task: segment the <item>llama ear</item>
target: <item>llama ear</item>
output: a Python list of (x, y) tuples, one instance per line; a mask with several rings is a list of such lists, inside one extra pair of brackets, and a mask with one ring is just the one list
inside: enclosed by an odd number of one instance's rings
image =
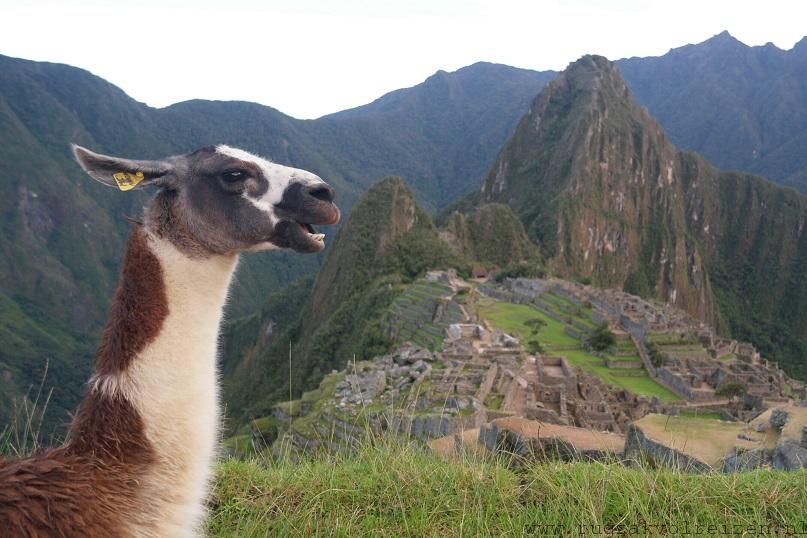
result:
[(118, 188), (124, 192), (145, 185), (164, 184), (174, 169), (173, 165), (166, 161), (131, 160), (99, 154), (77, 145), (72, 144), (74, 156), (83, 169), (93, 178), (106, 185)]

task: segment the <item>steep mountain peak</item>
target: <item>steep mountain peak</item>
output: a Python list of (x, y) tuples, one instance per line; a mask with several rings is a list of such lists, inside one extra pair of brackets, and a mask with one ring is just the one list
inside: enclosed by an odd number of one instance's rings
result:
[(739, 45), (743, 47), (748, 47), (740, 41), (730, 34), (728, 30), (725, 30), (721, 32), (702, 42), (702, 44), (719, 45)]
[(317, 312), (313, 312), (309, 320), (315, 327), (319, 318), (327, 316), (330, 311), (336, 308), (356, 287), (361, 286), (368, 277), (379, 270), (378, 265), (385, 255), (389, 245), (393, 244), (417, 226), (435, 228), (430, 218), (417, 204), (414, 195), (402, 177), (390, 176), (375, 184), (366, 191), (355, 205), (345, 223), (338, 233), (317, 278), (313, 293), (313, 304), (317, 306)]
[[(685, 194), (676, 149), (665, 138), (658, 124), (633, 99), (615, 65), (601, 56), (588, 55), (574, 62), (538, 96), (497, 159), (481, 188), (481, 201), (508, 203), (522, 220), (530, 237), (538, 243), (555, 271), (570, 277), (578, 276), (591, 277), (602, 286), (621, 286), (630, 279), (639, 281), (641, 290), (654, 289), (659, 296), (709, 320), (713, 306), (704, 293), (709, 284), (702, 279), (702, 263), (699, 255), (687, 240), (683, 224), (686, 219), (681, 201)], [(653, 245), (648, 245), (644, 236), (647, 227), (665, 231)], [(653, 266), (649, 276), (642, 271), (645, 265)]]
[(569, 64), (566, 70), (559, 77), (566, 86), (569, 91), (589, 93), (601, 92), (605, 90), (613, 90), (620, 94), (625, 94), (626, 86), (616, 65), (603, 56), (595, 55), (585, 55), (576, 61)]
[(795, 44), (791, 50), (791, 52), (795, 52), (801, 54), (807, 54), (807, 36), (805, 36)]
[[(654, 148), (654, 153), (668, 155), (674, 152), (664, 149), (668, 145), (658, 125), (632, 98), (616, 66), (602, 56), (586, 55), (571, 64), (536, 97), (481, 186), (480, 194), (482, 202), (501, 202), (509, 204), (515, 209), (540, 206), (548, 201), (546, 194), (556, 195), (571, 185), (594, 181), (601, 182), (608, 188), (625, 179), (645, 182), (649, 177), (635, 178), (637, 170), (626, 167), (626, 176), (620, 176), (613, 164), (609, 164), (609, 153), (613, 153), (616, 141), (627, 139)], [(537, 176), (552, 181), (543, 186), (541, 197), (534, 192), (534, 176), (512, 169), (513, 161), (522, 161), (524, 153), (530, 153), (530, 160), (535, 162)], [(542, 243), (541, 233), (528, 227), (531, 237)], [(541, 244), (553, 253), (554, 247), (548, 244)]]
[[(786, 339), (789, 329), (798, 334), (807, 334), (807, 328), (796, 315), (788, 316), (788, 327), (773, 331), (786, 343), (771, 342), (761, 328), (782, 311), (802, 308), (792, 293), (805, 293), (802, 265), (807, 253), (807, 198), (749, 175), (721, 172), (697, 154), (678, 151), (663, 133), (658, 123), (633, 99), (615, 66), (600, 56), (586, 56), (573, 63), (540, 93), (498, 156), (481, 187), (477, 202), (503, 202), (512, 208), (547, 258), (547, 266), (558, 275), (591, 278), (595, 284), (607, 287), (624, 287), (626, 291), (670, 302), (705, 321), (730, 326), (736, 336), (749, 337), (767, 353), (798, 369), (804, 343)], [(777, 269), (760, 271), (759, 267), (774, 258), (780, 264)], [(734, 40), (727, 33), (717, 40)], [(747, 311), (767, 314), (755, 314), (752, 322)]]

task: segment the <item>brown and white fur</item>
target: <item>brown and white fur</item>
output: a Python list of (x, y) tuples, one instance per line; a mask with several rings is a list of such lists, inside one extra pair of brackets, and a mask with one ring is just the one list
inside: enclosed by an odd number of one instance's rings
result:
[(332, 189), (314, 174), (272, 163), (241, 150), (219, 145), (159, 161), (135, 161), (97, 154), (74, 146), (76, 158), (91, 177), (114, 186), (113, 173), (142, 174), (141, 185), (154, 185), (159, 189), (148, 204), (143, 225), (133, 225), (119, 284), (97, 354), (95, 369), (64, 446), (25, 459), (0, 462), (0, 532), (13, 536), (112, 537), (183, 537), (201, 534), (217, 442), (220, 419), (216, 359), (219, 324), (239, 252), (285, 248), (314, 253), (324, 248), (323, 234), (316, 234), (310, 224), (334, 224), (339, 218)]

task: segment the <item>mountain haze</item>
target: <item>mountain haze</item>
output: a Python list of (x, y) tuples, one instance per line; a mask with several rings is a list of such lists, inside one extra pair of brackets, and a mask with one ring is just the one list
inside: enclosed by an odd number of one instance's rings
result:
[[(378, 178), (393, 174), (406, 177), (416, 201), (427, 211), (440, 210), (476, 187), (535, 96), (555, 74), (480, 62), (452, 73), (439, 71), (417, 86), (390, 92), (373, 103), (313, 120), (298, 120), (267, 106), (241, 102), (189, 101), (158, 110), (136, 102), (116, 87), (83, 70), (63, 65), (0, 57), (0, 389), (6, 397), (0, 401), (0, 419), (8, 418), (14, 403), (30, 387), (35, 391), (49, 367), (44, 387), (55, 386), (49, 409), (54, 424), (73, 408), (91, 362), (93, 350), (115, 283), (128, 227), (124, 215), (137, 217), (148, 193), (113, 191), (89, 180), (72, 160), (67, 143), (76, 142), (98, 151), (138, 158), (156, 158), (216, 143), (230, 144), (318, 174), (335, 186), (344, 214)], [(764, 183), (725, 179), (718, 183), (694, 182), (703, 193), (704, 212), (718, 211), (709, 230), (734, 235), (736, 244), (706, 237), (691, 222), (700, 202), (688, 199), (683, 209), (679, 201), (690, 191), (665, 190), (661, 206), (649, 190), (640, 191), (643, 199), (622, 201), (642, 226), (655, 222), (652, 241), (641, 240), (642, 252), (630, 254), (631, 264), (589, 252), (587, 261), (567, 252), (574, 273), (594, 263), (603, 281), (624, 281), (631, 290), (673, 299), (767, 350), (797, 350), (803, 336), (801, 236), (787, 231), (800, 229), (797, 200)], [(749, 170), (806, 191), (807, 93), (804, 39), (788, 52), (772, 46), (748, 47), (725, 33), (699, 44), (683, 46), (657, 58), (633, 58), (617, 61), (632, 94), (656, 116), (674, 144), (703, 153), (722, 168)], [(278, 310), (265, 299), (298, 279), (314, 275), (325, 257), (277, 253), (245, 257), (239, 268), (228, 317), (248, 316), (244, 321)], [(491, 232), (490, 222), (509, 219), (493, 204), (472, 216), (454, 215), (438, 233), (468, 259), (483, 259), (502, 268), (506, 263), (505, 241), (487, 241), (510, 226)], [(636, 160), (643, 167), (658, 157), (660, 163), (673, 161), (675, 174), (685, 170), (711, 177), (713, 169), (696, 157), (672, 156), (664, 135), (642, 130), (641, 151), (660, 151)], [(779, 215), (746, 222), (722, 207), (724, 197), (732, 207), (783, 208)], [(551, 203), (538, 198), (541, 218), (529, 224), (531, 237), (553, 225)], [(543, 233), (541, 243), (553, 264), (564, 242)], [(659, 249), (676, 260), (673, 271), (662, 276), (654, 265)], [(283, 293), (288, 305), (303, 304), (308, 297), (299, 284)], [(601, 228), (591, 245), (612, 244), (615, 222)], [(766, 296), (757, 285), (766, 273), (774, 275), (775, 293)], [(568, 202), (581, 214), (583, 203), (599, 207), (596, 194)], [(620, 117), (644, 124), (644, 114), (632, 108)], [(635, 239), (648, 233), (626, 225), (623, 232)], [(572, 166), (554, 157), (553, 167)], [(652, 214), (641, 207), (665, 207)], [(590, 233), (582, 226), (573, 233)]]
[[(537, 72), (502, 65), (480, 62), (451, 73), (440, 70), (417, 86), (392, 92), (367, 105), (327, 116), (316, 121), (317, 128), (359, 132), (363, 135), (349, 140), (361, 145), (348, 144), (341, 150), (357, 161), (362, 160), (362, 172), (372, 177), (393, 174), (408, 178), (419, 202), (429, 209), (442, 208), (467, 192), (473, 183), (473, 178), (480, 178), (534, 96), (557, 73), (550, 71)], [(421, 178), (431, 178), (426, 186)]]
[(756, 173), (772, 180), (807, 192), (807, 155), (802, 149), (807, 146), (807, 38), (802, 39), (790, 50), (782, 50), (770, 43), (763, 46), (747, 46), (725, 31), (702, 43), (676, 48), (659, 57), (621, 59), (617, 64), (637, 101), (648, 108), (674, 143), (681, 148), (698, 151), (720, 168)]
[[(318, 174), (336, 187), (339, 204), (346, 213), (364, 189), (384, 174), (406, 172), (419, 196), (435, 208), (438, 200), (461, 194), (471, 183), (466, 174), (478, 180), (536, 91), (549, 76), (482, 63), (455, 74), (441, 72), (422, 85), (398, 92), (382, 101), (396, 106), (367, 105), (348, 114), (311, 121), (297, 120), (267, 106), (240, 102), (191, 101), (156, 110), (135, 101), (116, 87), (83, 70), (64, 65), (35, 62), (0, 56), (0, 318), (4, 320), (0, 335), (0, 383), (6, 396), (0, 404), (0, 418), (8, 418), (14, 401), (30, 387), (36, 388), (43, 380), (46, 363), (49, 369), (45, 387), (55, 386), (48, 413), (62, 420), (73, 407), (89, 369), (95, 344), (115, 283), (128, 229), (125, 214), (137, 218), (149, 192), (119, 192), (91, 181), (74, 162), (68, 144), (74, 142), (101, 152), (136, 158), (157, 158), (224, 142)], [(291, 253), (246, 256), (239, 269), (229, 308), (231, 317), (257, 312), (270, 292), (317, 270), (322, 256), (303, 256)], [(490, 126), (478, 119), (493, 118)]]
[(616, 66), (600, 56), (586, 56), (574, 63), (539, 94), (500, 153), (475, 197), (476, 203), (505, 202), (519, 215), (531, 238), (539, 244), (553, 272), (568, 277), (588, 277), (602, 287), (624, 287), (628, 291), (668, 301), (738, 337), (753, 341), (766, 355), (776, 358), (791, 374), (805, 376), (807, 327), (803, 301), (807, 288), (805, 276), (807, 197), (749, 174), (721, 172), (697, 154), (678, 151), (666, 137), (658, 123), (634, 101)]

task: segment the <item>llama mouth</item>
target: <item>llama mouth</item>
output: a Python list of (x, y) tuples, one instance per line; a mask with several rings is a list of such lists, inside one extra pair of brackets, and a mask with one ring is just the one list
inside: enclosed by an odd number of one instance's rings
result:
[(297, 222), (297, 223), (310, 238), (315, 241), (320, 242), (324, 242), (325, 238), (325, 234), (321, 233), (317, 233), (311, 224), (307, 223), (303, 223)]
[(322, 251), (325, 247), (325, 234), (317, 231), (314, 226), (335, 224), (339, 221), (340, 213), (339, 209), (331, 203), (324, 203), (315, 199), (315, 207), (309, 207), (291, 212), (281, 206), (276, 206), (277, 216), (281, 219), (274, 227), (272, 243), (281, 248), (287, 248), (302, 253), (314, 253)]
[(290, 219), (288, 220), (282, 220), (275, 226), (271, 237), (268, 241), (278, 247), (290, 249), (302, 253), (314, 253), (322, 251), (325, 247), (325, 234), (317, 233), (311, 224), (296, 220)]

